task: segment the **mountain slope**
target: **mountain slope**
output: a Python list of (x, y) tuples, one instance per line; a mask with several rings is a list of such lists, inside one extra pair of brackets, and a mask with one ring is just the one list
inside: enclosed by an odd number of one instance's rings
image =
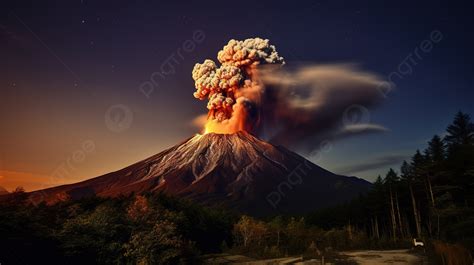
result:
[(0, 195), (10, 194), (9, 193), (5, 188), (4, 188), (0, 186)]
[(357, 178), (340, 176), (323, 169), (300, 156), (282, 147), (277, 147), (260, 140), (245, 132), (240, 132), (235, 134), (213, 134), (197, 135), (156, 155), (115, 172), (74, 184), (61, 186), (31, 193), (30, 197), (34, 202), (44, 201), (52, 203), (68, 199), (75, 199), (94, 194), (100, 196), (116, 196), (124, 194), (147, 192), (161, 192), (196, 201), (202, 204), (222, 206), (256, 215), (264, 215), (284, 213), (300, 213), (335, 204), (352, 198), (370, 187), (370, 183)]

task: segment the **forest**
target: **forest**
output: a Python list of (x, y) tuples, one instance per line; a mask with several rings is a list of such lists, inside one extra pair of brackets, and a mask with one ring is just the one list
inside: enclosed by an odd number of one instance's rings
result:
[(362, 232), (366, 238), (375, 239), (370, 242), (387, 242), (380, 246), (399, 244), (406, 240), (414, 238), (423, 239), (438, 255), (442, 263), (453, 264), (447, 261), (461, 259), (458, 264), (471, 264), (474, 247), (474, 126), (469, 115), (458, 111), (453, 121), (447, 128), (443, 136), (434, 135), (428, 143), (424, 150), (416, 150), (409, 161), (404, 161), (399, 169), (390, 169), (384, 177), (379, 176), (368, 194), (362, 195), (357, 199), (340, 206), (319, 211), (308, 216), (308, 223), (322, 228), (341, 227), (347, 226), (349, 230)]
[(303, 216), (274, 216), (261, 219), (229, 212), (223, 209), (209, 208), (162, 194), (135, 194), (114, 198), (91, 197), (75, 201), (66, 201), (52, 205), (28, 203), (28, 196), (21, 187), (0, 202), (0, 264), (26, 264), (47, 262), (51, 264), (82, 264), (87, 263), (110, 264), (201, 264), (205, 254), (226, 252), (261, 258), (279, 257), (291, 255), (304, 255), (310, 257), (328, 256), (341, 250), (412, 248), (413, 237), (425, 242), (424, 252), (431, 253), (435, 264), (471, 264), (474, 247), (474, 126), (468, 114), (459, 112), (442, 135), (434, 135), (423, 150), (416, 150), (411, 158), (395, 169), (390, 169), (385, 176), (379, 176), (368, 193), (344, 204), (316, 211)]

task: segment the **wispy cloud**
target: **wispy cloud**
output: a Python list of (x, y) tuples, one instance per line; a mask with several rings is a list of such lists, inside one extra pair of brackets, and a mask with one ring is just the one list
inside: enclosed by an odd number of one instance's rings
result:
[(337, 133), (335, 137), (338, 138), (348, 137), (349, 136), (362, 134), (379, 133), (389, 132), (391, 130), (379, 124), (367, 123), (361, 124), (363, 123), (359, 124), (356, 124), (348, 125), (344, 127)]
[(394, 154), (396, 155), (386, 155), (375, 158), (368, 162), (351, 165), (336, 170), (338, 173), (346, 175), (353, 175), (353, 174), (382, 168), (390, 166), (399, 166), (404, 160), (408, 158), (408, 155)]

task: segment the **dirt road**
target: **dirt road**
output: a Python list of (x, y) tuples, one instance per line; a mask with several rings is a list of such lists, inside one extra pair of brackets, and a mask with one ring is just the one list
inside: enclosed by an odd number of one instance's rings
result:
[(342, 255), (348, 256), (348, 259), (356, 262), (359, 264), (373, 265), (382, 264), (390, 264), (394, 265), (403, 264), (427, 264), (426, 259), (422, 256), (412, 253), (408, 250), (366, 250), (362, 251), (355, 251), (341, 252)]

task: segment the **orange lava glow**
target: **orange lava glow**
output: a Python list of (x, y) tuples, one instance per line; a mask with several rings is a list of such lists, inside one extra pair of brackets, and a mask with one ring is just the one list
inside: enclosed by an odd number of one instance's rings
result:
[(245, 131), (250, 132), (252, 129), (247, 120), (247, 112), (243, 104), (243, 98), (237, 98), (237, 102), (234, 105), (232, 109), (231, 118), (220, 121), (211, 117), (208, 118), (204, 126), (204, 133), (232, 134), (241, 131)]
[[(241, 86), (230, 87), (224, 94), (227, 97), (232, 99), (235, 103), (231, 106), (214, 106), (210, 109), (205, 122), (204, 123), (204, 134), (210, 133), (225, 134), (232, 134), (241, 131), (245, 131), (251, 134), (258, 120), (249, 116), (248, 109), (248, 102), (253, 102), (254, 105), (258, 101), (262, 92), (262, 87), (257, 80), (258, 73), (255, 66), (251, 66), (244, 69), (248, 81)], [(211, 91), (209, 98), (215, 93), (215, 91)]]

